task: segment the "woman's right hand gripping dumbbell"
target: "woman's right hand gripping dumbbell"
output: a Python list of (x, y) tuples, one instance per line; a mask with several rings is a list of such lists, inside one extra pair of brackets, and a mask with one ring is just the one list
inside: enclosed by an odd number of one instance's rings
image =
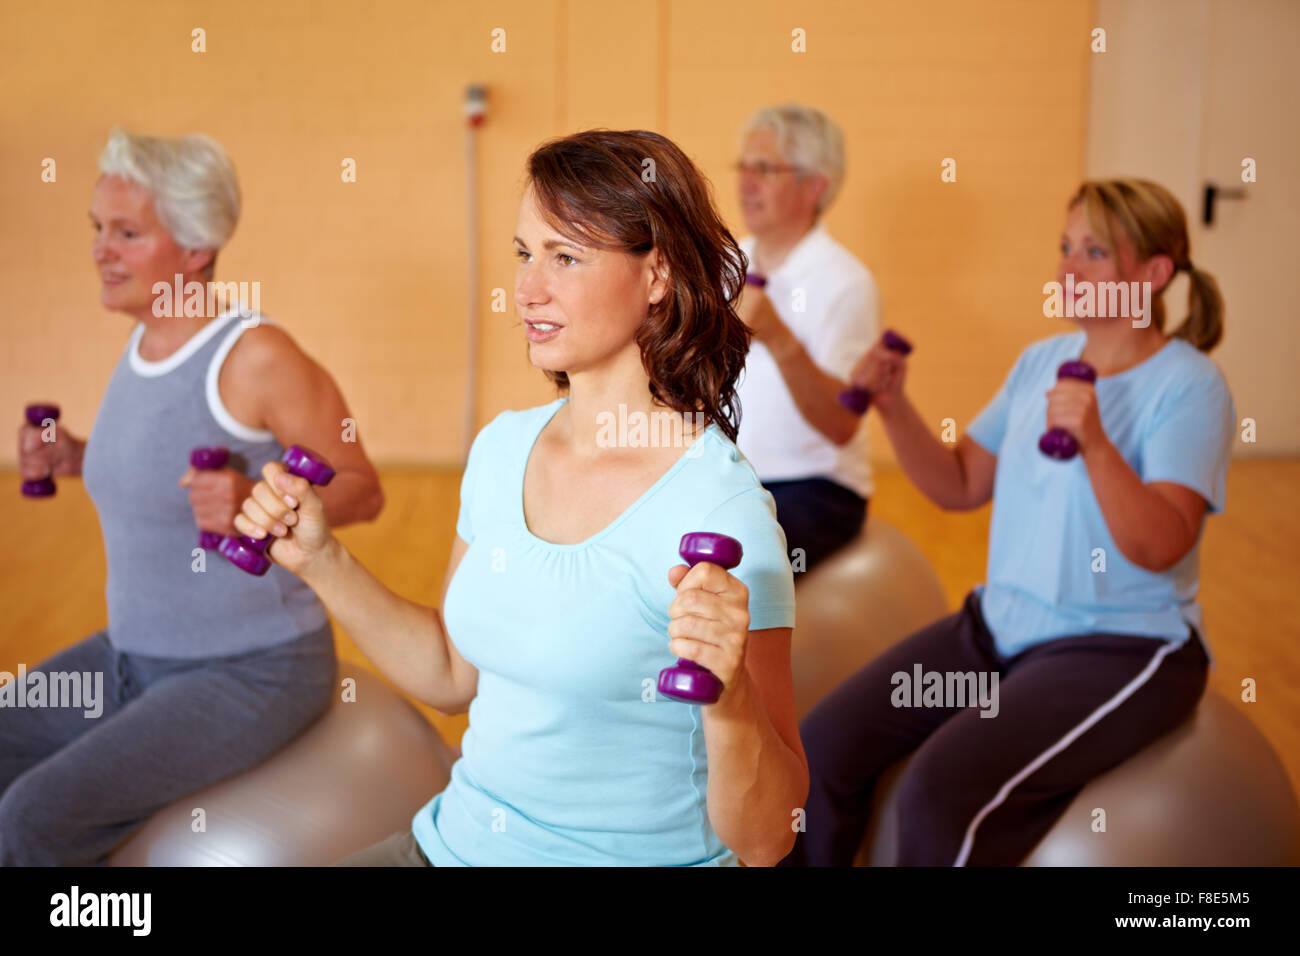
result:
[[(885, 414), (902, 393), (907, 367), (910, 346), (895, 333), (887, 331), (876, 342), (856, 363), (849, 376), (851, 388), (869, 393), (869, 403)], [(900, 348), (900, 342), (907, 348)]]
[[(25, 420), (18, 430), (18, 462), (24, 493), (32, 496), (53, 494), (53, 477), (80, 475), (85, 442), (75, 438), (61, 425), (57, 423), (58, 411), (57, 406), (32, 405), (27, 407)], [(54, 440), (46, 441), (47, 434)]]
[(301, 577), (309, 571), (313, 563), (336, 543), (324, 512), (324, 505), (312, 484), (306, 479), (290, 473), (281, 461), (270, 461), (263, 466), (261, 480), (253, 488), (234, 519), (235, 528), (242, 534), (258, 539), (270, 535), (277, 538), (265, 552), (273, 561)]

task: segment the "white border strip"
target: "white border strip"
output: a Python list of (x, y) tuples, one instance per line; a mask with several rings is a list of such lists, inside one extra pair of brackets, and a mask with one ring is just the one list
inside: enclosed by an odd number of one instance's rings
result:
[(236, 420), (222, 403), (219, 392), (219, 378), (221, 369), (227, 356), (240, 336), (247, 329), (259, 324), (272, 325), (276, 324), (255, 313), (245, 313), (250, 324), (246, 324), (246, 319), (239, 319), (216, 350), (209, 365), (206, 377), (205, 391), (208, 408), (213, 417), (222, 428), (234, 437), (251, 442), (265, 442), (275, 440), (272, 431), (251, 428)]
[(1014, 788), (1054, 756), (1059, 753), (1107, 714), (1114, 710), (1151, 678), (1165, 656), (1182, 646), (1165, 642), (1157, 651), (1145, 669), (1126, 685), (1114, 696), (1096, 709), (1082, 722), (1008, 781), (998, 792), (996, 796), (978, 812), (968, 827), (954, 866), (965, 866), (970, 855), (976, 830), (984, 818), (1003, 802)]
[(144, 360), (137, 350), (145, 328), (142, 322), (138, 323), (129, 341), (128, 348), (129, 363), (133, 371), (144, 377), (159, 377), (172, 371), (184, 362), (218, 332), (233, 313), (228, 310), (215, 317), (178, 349), (166, 358), (156, 361)]

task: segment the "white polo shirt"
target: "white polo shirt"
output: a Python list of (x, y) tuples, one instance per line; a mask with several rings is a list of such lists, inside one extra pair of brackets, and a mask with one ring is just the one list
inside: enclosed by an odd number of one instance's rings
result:
[[(870, 271), (818, 223), (799, 241), (779, 268), (767, 277), (766, 292), (778, 314), (820, 369), (847, 382), (851, 369), (878, 337), (879, 300), (875, 283)], [(836, 446), (803, 418), (767, 346), (754, 339), (737, 387), (741, 408), (741, 421), (736, 444), (750, 462), (761, 482), (826, 477), (868, 499), (874, 489), (868, 457), (868, 433), (864, 423), (845, 446)], [(757, 238), (748, 235), (738, 243), (747, 256), (752, 256)]]

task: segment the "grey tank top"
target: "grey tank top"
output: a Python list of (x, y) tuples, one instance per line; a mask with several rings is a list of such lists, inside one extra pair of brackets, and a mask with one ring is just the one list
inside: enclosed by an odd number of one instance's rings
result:
[(262, 466), (284, 452), (270, 432), (248, 428), (234, 419), (221, 402), (217, 380), (224, 360), (246, 326), (233, 311), (216, 317), (170, 357), (154, 363), (140, 358), (138, 347), (144, 326), (137, 326), (109, 382), (86, 445), (82, 478), (99, 515), (107, 558), (108, 635), (117, 650), (148, 656), (191, 659), (229, 656), (278, 645), (324, 626), (328, 616), (313, 591), (296, 576), (275, 564), (263, 578), (242, 572), (215, 551), (203, 552), (201, 566), (196, 555), (198, 532), (186, 489), (178, 486), (194, 446), (224, 445), (231, 450), (230, 466), (259, 481)]

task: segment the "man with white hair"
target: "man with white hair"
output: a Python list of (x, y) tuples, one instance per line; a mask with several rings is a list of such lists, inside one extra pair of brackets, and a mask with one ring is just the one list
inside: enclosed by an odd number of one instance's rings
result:
[(742, 414), (737, 444), (773, 497), (795, 570), (808, 570), (857, 535), (863, 524), (872, 487), (866, 433), (858, 416), (837, 402), (857, 357), (869, 349), (876, 336), (879, 297), (869, 269), (830, 236), (821, 220), (840, 188), (844, 172), (843, 136), (835, 123), (816, 109), (789, 104), (759, 109), (744, 126), (738, 163), (740, 203), (750, 234), (739, 242), (750, 261), (749, 274), (765, 278), (765, 285), (747, 284), (737, 309), (755, 334), (738, 390)]

